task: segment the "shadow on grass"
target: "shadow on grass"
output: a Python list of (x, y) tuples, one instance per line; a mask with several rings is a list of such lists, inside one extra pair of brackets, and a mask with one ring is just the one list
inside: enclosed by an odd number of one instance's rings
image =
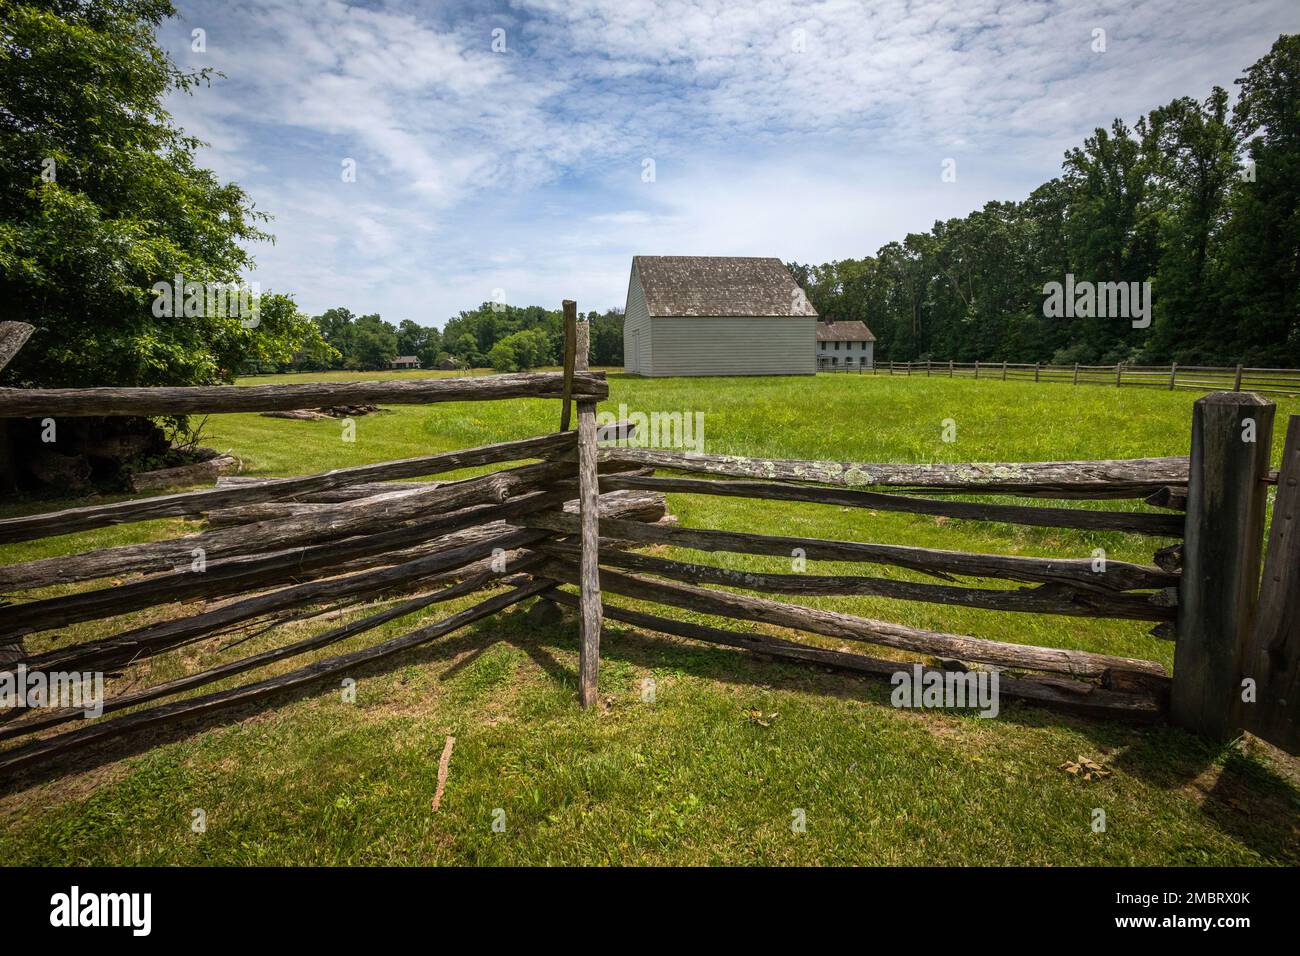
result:
[[(1274, 862), (1300, 863), (1300, 793), (1288, 780), (1242, 753), (1238, 744), (1215, 748), (1178, 729), (1165, 726), (1137, 726), (1098, 721), (1014, 702), (1005, 702), (998, 718), (1028, 728), (1064, 727), (1086, 736), (1106, 763), (1163, 790), (1184, 790), (1216, 828)], [(704, 646), (606, 621), (602, 650), (603, 659), (643, 668), (669, 668), (707, 681), (821, 695), (889, 707), (891, 688), (887, 682), (816, 666), (776, 661), (745, 650)], [(571, 619), (544, 627), (529, 621), (520, 607), (457, 634), (351, 671), (351, 677), (378, 676), (416, 665), (448, 664), (436, 674), (441, 684), (455, 679), (498, 643), (522, 650), (556, 686), (576, 690), (577, 669), (559, 661), (551, 649), (573, 650), (577, 628)], [(0, 795), (17, 792), (70, 775), (82, 773), (215, 728), (231, 725), (323, 693), (320, 682), (288, 690), (217, 713), (191, 716), (164, 728), (148, 728), (54, 757), (40, 766), (25, 769), (0, 782)]]

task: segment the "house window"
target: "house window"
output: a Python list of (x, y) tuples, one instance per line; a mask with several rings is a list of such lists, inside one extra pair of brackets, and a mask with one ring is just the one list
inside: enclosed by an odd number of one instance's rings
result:
[(840, 350), (841, 343), (837, 341), (835, 344), (835, 350), (838, 351)]

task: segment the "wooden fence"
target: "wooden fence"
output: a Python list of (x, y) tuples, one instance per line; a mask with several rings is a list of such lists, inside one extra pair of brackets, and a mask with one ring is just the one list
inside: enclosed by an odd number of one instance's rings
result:
[[(407, 634), (219, 692), (191, 694), (204, 686), (329, 647), (417, 611), (493, 588), (541, 560), (524, 551), (553, 535), (518, 529), (507, 523), (537, 513), (571, 514), (594, 542), (597, 515), (633, 524), (665, 517), (664, 496), (653, 491), (600, 491), (597, 476), (640, 469), (597, 462), (595, 403), (609, 394), (604, 374), (586, 370), (588, 326), (576, 322), (576, 304), (564, 302), (568, 361), (564, 372), (485, 377), (236, 387), (156, 388), (0, 389), (0, 423), (13, 418), (176, 414), (295, 409), (329, 404), (461, 402), (523, 398), (559, 398), (561, 431), (532, 438), (291, 478), (223, 480), (216, 487), (0, 520), (0, 542), (19, 542), (164, 517), (207, 517), (205, 530), (175, 538), (0, 565), (0, 591), (11, 599), (0, 605), (0, 675), (17, 684), (20, 674), (110, 673), (215, 636), (315, 617), (375, 599), (400, 601), (340, 626), (171, 681), (117, 693), (103, 701), (104, 716), (69, 731), (64, 726), (85, 716), (80, 709), (14, 707), (0, 713), (0, 741), (19, 741), (0, 751), (0, 773), (43, 764), (56, 756), (148, 728), (219, 712), (339, 675), (441, 637), (548, 589), (550, 582), (524, 582)], [(584, 590), (582, 703), (594, 703), (600, 599)], [(200, 613), (124, 627), (120, 616), (179, 602), (210, 601)], [(24, 640), (86, 622), (103, 623), (102, 634), (75, 643), (43, 641), (29, 649)], [(22, 345), (31, 330), (0, 322), (0, 368)], [(405, 481), (485, 465), (509, 465), (492, 473), (442, 483)], [(40, 589), (79, 584), (76, 591), (49, 596)], [(568, 430), (571, 402), (577, 406), (577, 431)], [(604, 438), (631, 432), (617, 424), (603, 431)]]
[[(1156, 538), (1150, 565), (1076, 557), (1039, 558), (606, 520), (598, 543), (599, 585), (607, 593), (662, 606), (657, 614), (606, 604), (605, 617), (681, 637), (756, 651), (771, 657), (887, 677), (905, 666), (893, 661), (672, 618), (676, 608), (724, 619), (767, 623), (798, 632), (896, 649), (937, 661), (1002, 670), (1000, 691), (1008, 697), (1095, 715), (1150, 720), (1168, 717), (1190, 730), (1221, 741), (1246, 728), (1294, 753), (1300, 745), (1300, 416), (1291, 418), (1281, 470), (1269, 471), (1274, 405), (1252, 392), (1224, 392), (1202, 398), (1194, 405), (1190, 458), (944, 465), (905, 465), (768, 460), (628, 448), (602, 450), (601, 461), (644, 470), (601, 475), (600, 489), (737, 497), (762, 501), (796, 501), (1023, 525), (1122, 531)], [(788, 603), (779, 597), (861, 595), (1023, 613), (1127, 619), (1154, 623), (1153, 635), (1176, 641), (1173, 677), (1154, 661), (926, 630)], [(930, 575), (942, 584), (852, 574), (756, 573), (640, 553), (644, 545), (664, 545), (696, 552), (765, 555), (898, 567)], [(552, 538), (531, 549), (544, 560), (532, 574), (571, 584), (579, 580), (576, 563), (591, 555), (590, 547)], [(1159, 512), (948, 500), (953, 493), (987, 497), (1142, 500)], [(521, 529), (576, 535), (579, 522), (571, 515), (540, 513), (512, 522)], [(1261, 589), (1260, 573), (1268, 488), (1280, 485)], [(1017, 586), (973, 586), (959, 578), (1012, 582)], [(572, 605), (576, 599), (557, 588), (542, 596)]]
[[(104, 700), (104, 717), (67, 730), (81, 710), (42, 708), (0, 714), (1, 773), (27, 768), (105, 740), (229, 709), (342, 674), (437, 639), (531, 597), (579, 609), (579, 702), (595, 704), (603, 618), (687, 639), (870, 676), (894, 675), (907, 663), (724, 626), (730, 621), (764, 622), (788, 631), (895, 649), (934, 673), (949, 667), (997, 670), (1006, 697), (1097, 716), (1144, 720), (1165, 718), (1219, 740), (1243, 727), (1296, 751), (1300, 621), (1296, 523), (1300, 516), (1300, 416), (1291, 420), (1281, 472), (1268, 470), (1273, 404), (1248, 391), (1213, 394), (1195, 403), (1190, 457), (1089, 461), (920, 465), (771, 460), (598, 445), (599, 439), (629, 435), (623, 424), (597, 432), (594, 406), (608, 394), (603, 375), (586, 371), (586, 327), (566, 300), (566, 369), (558, 373), (466, 379), (195, 389), (0, 390), (0, 419), (29, 415), (150, 414), (284, 408), (337, 401), (412, 402), (558, 397), (561, 431), (533, 438), (292, 478), (223, 480), (214, 488), (0, 520), (0, 542), (23, 541), (166, 516), (207, 517), (206, 529), (183, 537), (0, 565), (0, 654), (0, 673), (114, 671), (222, 634), (309, 618), (378, 598), (399, 602), (325, 631), (167, 682), (121, 692)], [(1151, 563), (1102, 562), (1088, 556), (1031, 557), (679, 526), (664, 519), (667, 493), (802, 502), (1033, 526), (1124, 531), (1152, 539)], [(918, 628), (790, 603), (782, 597), (864, 595), (1020, 613), (1128, 619), (1176, 642), (1173, 677), (1156, 661)], [(331, 646), (405, 615), (502, 585), (509, 588), (401, 636), (224, 690), (190, 695), (197, 688)], [(860, 574), (752, 573), (647, 553), (645, 545), (897, 567), (930, 576), (918, 582)], [(198, 613), (126, 627), (114, 620), (125, 614), (200, 599), (215, 602)], [(76, 643), (42, 641), (38, 651), (23, 640), (86, 622), (103, 623), (102, 634)], [(522, 462), (485, 475), (442, 483), (409, 481), (468, 467)], [(1070, 500), (1138, 500), (1154, 507), (1144, 511), (1071, 507)], [(1262, 546), (1268, 487), (1280, 485), (1267, 556)], [(681, 608), (720, 619), (708, 625), (674, 619)], [(41, 595), (49, 585), (90, 584), (71, 593)], [(658, 606), (657, 614), (624, 605), (626, 599)], [(1016, 501), (964, 501), (953, 495)]]
[(941, 377), (1009, 381), (1028, 381), (1078, 385), (1098, 385), (1114, 387), (1140, 387), (1169, 390), (1184, 389), (1206, 391), (1250, 391), (1263, 394), (1300, 395), (1300, 369), (1186, 366), (1175, 363), (1167, 366), (1111, 365), (1059, 365), (1035, 363), (984, 362), (964, 363), (931, 361), (904, 362), (886, 362), (865, 366), (819, 368), (819, 372)]

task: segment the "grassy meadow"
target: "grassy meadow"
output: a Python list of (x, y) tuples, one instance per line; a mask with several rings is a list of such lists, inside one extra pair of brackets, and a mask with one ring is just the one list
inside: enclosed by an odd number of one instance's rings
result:
[[(893, 709), (887, 683), (776, 663), (607, 622), (602, 643), (601, 708), (584, 714), (575, 707), (576, 624), (533, 624), (523, 606), (359, 673), (354, 704), (331, 683), (206, 722), (100, 747), (0, 786), (0, 861), (47, 864), (822, 864), (1235, 865), (1300, 863), (1300, 767), (1252, 738), (1213, 748), (1171, 727), (1139, 728), (1076, 718), (1004, 701), (999, 718)], [(1193, 392), (896, 376), (642, 380), (611, 370), (608, 411), (704, 412), (705, 451), (770, 457), (909, 462), (1116, 458), (1187, 454)], [(355, 442), (344, 442), (338, 421), (295, 422), (246, 414), (212, 416), (204, 425), (205, 443), (243, 458), (246, 474), (295, 475), (536, 435), (558, 427), (558, 402), (527, 401), (396, 407), (356, 420)], [(1164, 540), (1131, 535), (1034, 528), (813, 505), (671, 495), (669, 507), (683, 525), (1027, 555), (1086, 557), (1100, 546), (1110, 559), (1147, 563)], [(1136, 622), (1041, 617), (868, 598), (809, 598), (804, 603), (942, 631), (1154, 659), (1172, 668), (1173, 647)], [(252, 654), (377, 610), (379, 601), (265, 631), (246, 627), (133, 666), (108, 682), (110, 695)], [(202, 522), (168, 519), (0, 547), (4, 563), (201, 531)], [(27, 639), (34, 650), (202, 609), (194, 604), (165, 607)], [(396, 621), (316, 654), (331, 657), (398, 634), (476, 602), (470, 598)], [(681, 552), (681, 556), (748, 570), (790, 571), (783, 559)], [(443, 805), (432, 811), (439, 757), (449, 734), (456, 740)], [(1114, 774), (1087, 782), (1059, 767), (1083, 755), (1107, 766)], [(300, 658), (197, 691), (204, 693), (302, 666)], [(240, 384), (376, 377), (374, 373), (248, 378)], [(1277, 461), (1287, 414), (1300, 414), (1300, 400), (1279, 400), (1273, 461)], [(77, 504), (47, 500), (0, 507), (7, 516)], [(645, 676), (656, 679), (655, 701), (641, 700)], [(204, 810), (206, 832), (191, 831), (195, 809)], [(921, 580), (905, 570), (873, 568), (870, 572)], [(1106, 831), (1091, 828), (1096, 808), (1106, 811)], [(811, 574), (849, 567), (810, 561)], [(806, 832), (790, 827), (796, 810), (805, 811)], [(942, 441), (946, 421), (956, 424), (956, 441)], [(768, 626), (736, 622), (732, 627), (781, 633)]]

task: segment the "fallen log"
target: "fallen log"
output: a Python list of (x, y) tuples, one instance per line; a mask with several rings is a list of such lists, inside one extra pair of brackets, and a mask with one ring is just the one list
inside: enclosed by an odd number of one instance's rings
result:
[(214, 509), (291, 498), (395, 478), (423, 477), (460, 469), (517, 460), (550, 457), (576, 448), (576, 434), (545, 436), (420, 457), (338, 469), (309, 476), (279, 479), (220, 477), (215, 489), (132, 500), (0, 520), (0, 544), (80, 531), (103, 526), (168, 517), (203, 514)]
[[(869, 596), (1015, 612), (1157, 621), (1172, 621), (1177, 613), (1167, 593), (1103, 592), (1050, 584), (1004, 590), (937, 585), (863, 576), (760, 573), (678, 561), (620, 550), (608, 539), (601, 539), (600, 564), (647, 573), (690, 584), (712, 584), (774, 594), (832, 596)], [(549, 542), (536, 547), (540, 551), (573, 561), (581, 551), (568, 542)]]
[[(668, 525), (642, 525), (612, 521), (604, 530), (610, 536), (645, 544), (662, 544), (702, 551), (722, 551), (790, 557), (798, 553), (807, 559), (885, 564), (907, 568), (951, 580), (951, 574), (983, 578), (999, 578), (1033, 583), (1066, 584), (1084, 588), (1117, 591), (1177, 586), (1179, 576), (1156, 568), (1107, 560), (1104, 571), (1095, 571), (1090, 559), (1044, 558), (981, 554), (899, 546), (686, 528)], [(545, 529), (568, 534), (577, 534), (577, 523), (571, 516), (541, 511), (517, 522), (520, 526)]]
[(431, 641), (519, 602), (549, 587), (549, 582), (536, 582), (493, 597), (441, 621), (365, 649), (323, 660), (272, 678), (224, 691), (155, 707), (111, 720), (99, 721), (92, 725), (0, 752), (0, 773), (10, 773), (67, 752), (143, 729), (192, 717), (204, 716), (264, 698), (291, 688), (307, 685)]
[[(604, 608), (605, 617), (648, 630), (711, 644), (735, 647), (777, 659), (886, 678), (911, 669), (909, 664), (869, 657), (864, 655), (820, 648), (759, 634), (743, 633), (670, 619), (621, 608), (607, 603)], [(1162, 695), (1156, 692), (1117, 693), (1084, 681), (1065, 682), (999, 675), (998, 695), (1094, 717), (1152, 722), (1163, 715), (1165, 708)], [(543, 593), (542, 597), (570, 607), (578, 607), (578, 600), (571, 594), (557, 588)], [(925, 666), (923, 673), (929, 674), (939, 669)]]
[(1073, 498), (1112, 498), (1145, 497), (1163, 486), (1187, 484), (1189, 459), (1182, 457), (1111, 460), (1004, 463), (926, 464), (850, 463), (798, 460), (776, 460), (619, 447), (601, 450), (602, 460), (615, 460), (652, 467), (744, 478), (809, 482), (851, 487), (885, 486), (936, 493), (978, 494), (1006, 494), (1030, 497)]
[(808, 502), (903, 513), (946, 516), (960, 519), (1014, 523), (1020, 525), (1115, 531), (1169, 537), (1182, 537), (1184, 520), (1175, 515), (1104, 511), (1070, 508), (960, 502), (917, 498), (895, 493), (885, 493), (758, 481), (705, 480), (683, 478), (609, 476), (601, 480), (602, 489), (637, 489), (758, 499)]
[[(1015, 644), (927, 630), (748, 596), (639, 577), (603, 569), (600, 576), (602, 588), (625, 596), (712, 615), (767, 623), (843, 639), (871, 643), (928, 655), (1013, 668), (1063, 673), (1080, 678), (1104, 678), (1111, 671), (1130, 671), (1142, 674), (1164, 676), (1164, 668), (1156, 662), (1064, 649)], [(571, 584), (578, 581), (577, 567), (571, 562), (552, 558), (539, 566), (535, 574)]]
[(136, 492), (215, 482), (220, 475), (236, 472), (243, 466), (240, 460), (234, 456), (227, 454), (219, 454), (205, 460), (175, 467), (137, 473), (130, 477), (129, 482), (131, 489)]
[[(563, 392), (562, 373), (535, 372), (474, 377), (346, 382), (321, 382), (251, 386), (111, 387), (51, 389), (0, 389), (0, 418), (115, 416), (167, 416), (302, 409), (333, 405), (381, 404), (421, 404), (441, 402), (469, 402), (519, 398), (560, 398)], [(579, 373), (574, 376), (574, 397), (595, 401), (608, 398), (608, 386), (601, 373)]]

